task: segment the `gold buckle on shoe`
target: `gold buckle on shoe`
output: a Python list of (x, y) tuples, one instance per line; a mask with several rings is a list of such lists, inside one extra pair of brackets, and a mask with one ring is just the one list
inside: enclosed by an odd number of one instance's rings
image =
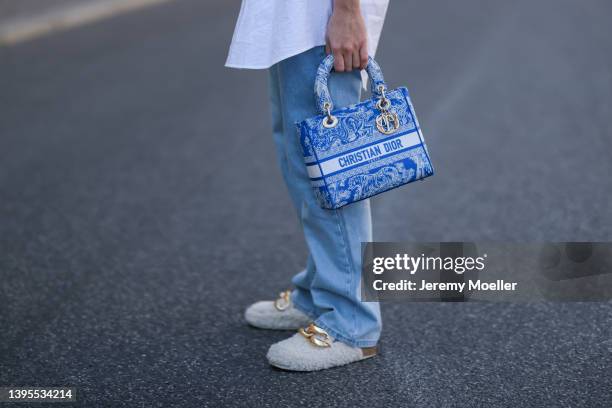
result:
[(306, 338), (310, 342), (314, 345), (320, 347), (331, 347), (331, 339), (327, 332), (312, 323), (306, 328), (300, 328), (298, 332)]
[(274, 307), (279, 311), (283, 311), (289, 308), (291, 304), (291, 300), (290, 297), (291, 293), (290, 289), (280, 293), (279, 295), (279, 299), (276, 299), (274, 303)]

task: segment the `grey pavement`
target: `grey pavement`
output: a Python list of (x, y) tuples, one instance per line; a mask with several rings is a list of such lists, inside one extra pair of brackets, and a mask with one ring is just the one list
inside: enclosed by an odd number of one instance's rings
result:
[[(264, 358), (268, 345), (289, 335), (250, 329), (243, 322), (242, 311), (250, 302), (274, 296), (302, 266), (306, 249), (275, 161), (270, 129), (265, 72), (224, 69), (223, 65), (239, 2), (178, 0), (0, 50), (0, 385), (77, 386), (79, 406), (201, 406), (612, 407), (612, 311), (610, 303), (465, 303), (383, 304), (384, 326), (381, 355), (375, 359), (319, 373), (293, 374), (269, 368)], [(390, 86), (408, 85), (438, 174), (425, 182), (397, 189), (373, 200), (376, 240), (474, 240), (519, 241), (612, 240), (612, 36), (609, 21), (612, 5), (608, 0), (548, 0), (507, 2), (432, 0), (391, 3), (378, 57)]]

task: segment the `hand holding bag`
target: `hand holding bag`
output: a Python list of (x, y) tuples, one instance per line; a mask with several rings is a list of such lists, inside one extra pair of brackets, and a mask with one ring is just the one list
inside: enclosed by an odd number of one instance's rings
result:
[(323, 60), (318, 69), (315, 82), (316, 103), (321, 114), (296, 124), (308, 172), (317, 200), (323, 208), (335, 209), (417, 180), (433, 175), (433, 170), (425, 143), (407, 90), (404, 86), (388, 92), (379, 65), (370, 57), (368, 61), (367, 72), (370, 77), (372, 98), (357, 104), (334, 110), (327, 84), (329, 75), (333, 66), (333, 56), (329, 55)]

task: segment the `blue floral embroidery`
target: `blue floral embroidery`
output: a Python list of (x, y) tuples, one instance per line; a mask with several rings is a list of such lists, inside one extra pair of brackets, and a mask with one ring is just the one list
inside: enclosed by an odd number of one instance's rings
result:
[(331, 178), (323, 185), (314, 187), (316, 197), (321, 205), (325, 208), (337, 208), (372, 196), (408, 183), (433, 175), (433, 169), (423, 148), (418, 148), (404, 154), (402, 158), (393, 157), (383, 163), (373, 163), (365, 168), (360, 168), (343, 174), (347, 177), (338, 176)]
[[(376, 103), (381, 98), (377, 86), (386, 86), (378, 64), (370, 57), (367, 70), (372, 80), (372, 98), (357, 104), (339, 109), (331, 109), (331, 114), (338, 119), (337, 125), (328, 129), (322, 125), (326, 117), (324, 106), (326, 102), (332, 104), (326, 81), (333, 66), (333, 56), (327, 56), (319, 66), (315, 82), (315, 92), (317, 105), (322, 114), (305, 120), (297, 124), (305, 162), (315, 169), (311, 177), (315, 195), (322, 207), (331, 209), (340, 207), (372, 196), (396, 187), (433, 175), (434, 171), (406, 87), (384, 92), (390, 103), (389, 111), (398, 115), (399, 127), (392, 135), (380, 133), (376, 126), (376, 118), (381, 112)], [(411, 146), (403, 146), (395, 151), (389, 151), (345, 167), (337, 166), (323, 174), (322, 162), (332, 162), (340, 157), (371, 146), (387, 142), (402, 136), (411, 136)]]
[[(346, 149), (345, 143), (355, 143), (352, 148), (388, 136), (378, 132), (375, 125), (375, 120), (380, 112), (375, 106), (377, 99), (372, 99), (341, 109), (333, 111), (333, 115), (338, 118), (338, 124), (335, 128), (327, 129), (323, 127), (324, 114), (303, 121), (304, 130), (308, 136), (302, 135), (302, 144), (308, 146), (309, 156), (313, 155), (311, 145), (316, 147), (319, 159), (321, 159)], [(403, 92), (404, 88), (399, 88), (386, 94), (391, 103), (390, 110), (398, 114), (400, 125), (397, 133), (416, 128), (416, 124), (410, 112), (409, 104)]]

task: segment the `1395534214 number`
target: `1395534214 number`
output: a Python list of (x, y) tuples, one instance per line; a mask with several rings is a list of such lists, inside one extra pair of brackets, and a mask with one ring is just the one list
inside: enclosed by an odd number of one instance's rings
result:
[(30, 401), (62, 401), (67, 402), (72, 401), (76, 401), (76, 389), (69, 387), (0, 387), (0, 402), (14, 402), (21, 401), (25, 402)]

